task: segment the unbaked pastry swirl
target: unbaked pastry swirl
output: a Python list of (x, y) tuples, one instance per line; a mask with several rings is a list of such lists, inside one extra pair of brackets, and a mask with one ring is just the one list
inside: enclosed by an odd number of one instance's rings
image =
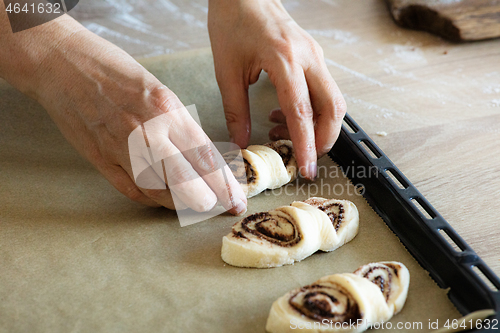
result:
[[(290, 291), (272, 304), (266, 326), (266, 331), (274, 333), (293, 332), (301, 328), (313, 332), (362, 332), (373, 324), (387, 321), (396, 313), (387, 301), (387, 296), (382, 291), (375, 277), (379, 272), (374, 275), (368, 272), (371, 268), (384, 270), (384, 266), (391, 267), (396, 267), (399, 272), (409, 272), (403, 264), (396, 262), (387, 262), (370, 264), (360, 267), (355, 274), (348, 273), (331, 275), (322, 278), (310, 285)], [(398, 286), (406, 291), (399, 295), (404, 295), (403, 304), (406, 298), (409, 282), (409, 274), (408, 279)], [(394, 280), (386, 285), (393, 286)], [(371, 279), (364, 277), (366, 272)]]
[(345, 200), (329, 200), (321, 198), (313, 198), (319, 201), (323, 200), (325, 208), (333, 204), (345, 213), (342, 217), (342, 226), (337, 232), (328, 213), (317, 207), (304, 202), (295, 202), (290, 206), (280, 207), (274, 210), (253, 214), (236, 223), (229, 234), (223, 237), (221, 256), (225, 262), (234, 266), (263, 268), (268, 267), (276, 267), (302, 260), (319, 250), (326, 251), (332, 251), (348, 241), (352, 240), (357, 233), (359, 222), (358, 212), (354, 204)]
[(248, 198), (252, 197), (267, 189), (273, 189), (278, 188), (296, 179), (297, 175), (297, 164), (294, 155), (292, 143), (288, 140), (280, 140), (263, 145), (253, 145), (241, 150), (241, 158), (235, 158), (238, 154), (231, 152), (224, 154), (224, 158), (238, 181), (242, 186)]
[(359, 224), (359, 215), (356, 206), (351, 202), (346, 200), (328, 199), (317, 197), (312, 197), (302, 202), (295, 202), (291, 205), (306, 210), (307, 210), (317, 218), (322, 220), (321, 227), (322, 225), (321, 236), (322, 237), (320, 250), (325, 251), (332, 251), (352, 240), (357, 235)]
[(292, 181), (297, 177), (298, 169), (297, 163), (295, 158), (293, 146), (291, 140), (280, 140), (267, 143), (264, 146), (268, 147), (276, 151), (281, 158), (284, 165), (290, 178), (290, 181)]
[(406, 300), (409, 282), (409, 271), (403, 264), (396, 262), (380, 262), (378, 263), (373, 263), (362, 266), (353, 273), (365, 278), (366, 278), (379, 287), (385, 298), (388, 305), (395, 314), (400, 312), (403, 307)]

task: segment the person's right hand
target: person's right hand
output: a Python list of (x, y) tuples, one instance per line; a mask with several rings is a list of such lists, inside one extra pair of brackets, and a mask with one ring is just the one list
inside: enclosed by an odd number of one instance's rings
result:
[(265, 71), (276, 90), (280, 108), (271, 112), (270, 120), (278, 124), (269, 131), (270, 140), (289, 139), (293, 142), (295, 155), (301, 176), (313, 180), (317, 174), (317, 158), (329, 152), (340, 134), (343, 118), (346, 112), (346, 103), (325, 62), (321, 46), (303, 29), (295, 22), (285, 9), (280, 0), (209, 0), (208, 25), (214, 59), (216, 77), (220, 88), (228, 129), (232, 138), (236, 144), (243, 148), (249, 144), (251, 130), (250, 107), (248, 93), (249, 86), (257, 81), (261, 71)]
[[(68, 16), (65, 15), (44, 25), (18, 33), (10, 40), (3, 30), (0, 43), (9, 40), (10, 50), (16, 54), (6, 54), (6, 49), (0, 52), (0, 61), (6, 56), (17, 57), (10, 69), (0, 67), (0, 74), (20, 90), (35, 98), (48, 112), (68, 141), (101, 172), (114, 187), (131, 199), (150, 206), (164, 206), (174, 210), (173, 197), (177, 196), (184, 205), (197, 211), (209, 211), (219, 202), (233, 214), (242, 214), (246, 209), (246, 196), (227, 166), (224, 166), (228, 185), (221, 169), (214, 168), (219, 152), (210, 149), (210, 140), (189, 114), (176, 95), (126, 53), (114, 45), (93, 34)], [(158, 116), (162, 116), (163, 125), (148, 133), (148, 144), (164, 157), (177, 156), (175, 163), (165, 163), (164, 170), (168, 180), (175, 180), (175, 185), (164, 190), (140, 188), (135, 183), (129, 154), (128, 137), (137, 127)], [(33, 71), (24, 81), (22, 72), (13, 73), (16, 69), (25, 71), (31, 67)]]

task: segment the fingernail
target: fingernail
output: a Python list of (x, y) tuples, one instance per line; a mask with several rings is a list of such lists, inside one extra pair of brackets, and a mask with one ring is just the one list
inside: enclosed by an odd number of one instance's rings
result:
[(232, 213), (238, 216), (243, 215), (247, 210), (247, 205), (242, 201), (238, 199), (237, 200), (236, 205), (231, 209)]
[(282, 110), (280, 109), (274, 109), (270, 111), (270, 117), (272, 117), (277, 113)]
[(308, 171), (307, 169), (308, 174), (308, 178), (311, 180), (314, 180), (316, 178), (317, 174), (317, 162), (313, 162), (308, 165)]

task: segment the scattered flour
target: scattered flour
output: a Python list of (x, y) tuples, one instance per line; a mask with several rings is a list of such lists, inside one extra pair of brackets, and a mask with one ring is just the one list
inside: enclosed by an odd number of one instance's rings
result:
[(483, 88), (483, 93), (488, 94), (496, 94), (500, 93), (500, 85), (491, 85)]
[(421, 50), (413, 46), (395, 45), (393, 49), (396, 56), (405, 62), (410, 63), (416, 62), (427, 63), (427, 60)]
[(495, 99), (491, 101), (490, 105), (494, 107), (500, 107), (500, 99)]
[(313, 36), (319, 36), (323, 37), (332, 38), (345, 44), (351, 44), (355, 43), (360, 39), (352, 34), (352, 33), (336, 29), (332, 29), (318, 30), (311, 29), (306, 31)]

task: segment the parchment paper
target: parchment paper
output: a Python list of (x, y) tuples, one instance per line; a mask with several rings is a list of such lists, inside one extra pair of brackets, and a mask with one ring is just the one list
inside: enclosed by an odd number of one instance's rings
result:
[[(422, 332), (428, 331), (428, 323), (460, 316), (446, 296), (407, 252), (399, 241), (361, 197), (354, 194), (354, 190), (345, 177), (329, 177), (340, 173), (328, 158), (321, 159), (322, 173), (316, 183), (324, 191), (315, 193), (315, 187), (301, 181), (287, 188), (281, 194), (266, 192), (249, 200), (248, 214), (269, 209), (307, 198), (311, 194), (353, 200), (360, 212), (360, 232), (352, 242), (331, 253), (318, 253), (295, 265), (271, 269), (245, 269), (228, 266), (220, 258), (221, 240), (239, 218), (225, 214), (204, 222), (181, 228), (173, 211), (148, 208), (130, 201), (119, 193), (87, 162), (80, 157), (65, 140), (42, 108), (4, 82), (0, 84), (0, 332), (263, 332), (269, 309), (273, 301), (291, 289), (311, 283), (323, 276), (335, 273), (354, 271), (360, 265), (375, 261), (394, 260), (403, 262), (411, 272), (411, 284), (407, 302), (402, 312), (393, 318), (392, 324), (422, 322)], [(212, 59), (209, 49), (144, 60), (143, 64), (176, 93), (186, 105), (196, 104), (204, 130), (215, 141), (228, 141), (220, 97), (213, 71)], [(278, 105), (273, 87), (263, 74), (260, 81), (250, 89), (253, 120), (253, 143), (265, 143), (271, 124), (267, 118), (268, 111)], [(328, 187), (339, 195), (327, 193)], [(397, 332), (412, 331), (393, 328)]]

